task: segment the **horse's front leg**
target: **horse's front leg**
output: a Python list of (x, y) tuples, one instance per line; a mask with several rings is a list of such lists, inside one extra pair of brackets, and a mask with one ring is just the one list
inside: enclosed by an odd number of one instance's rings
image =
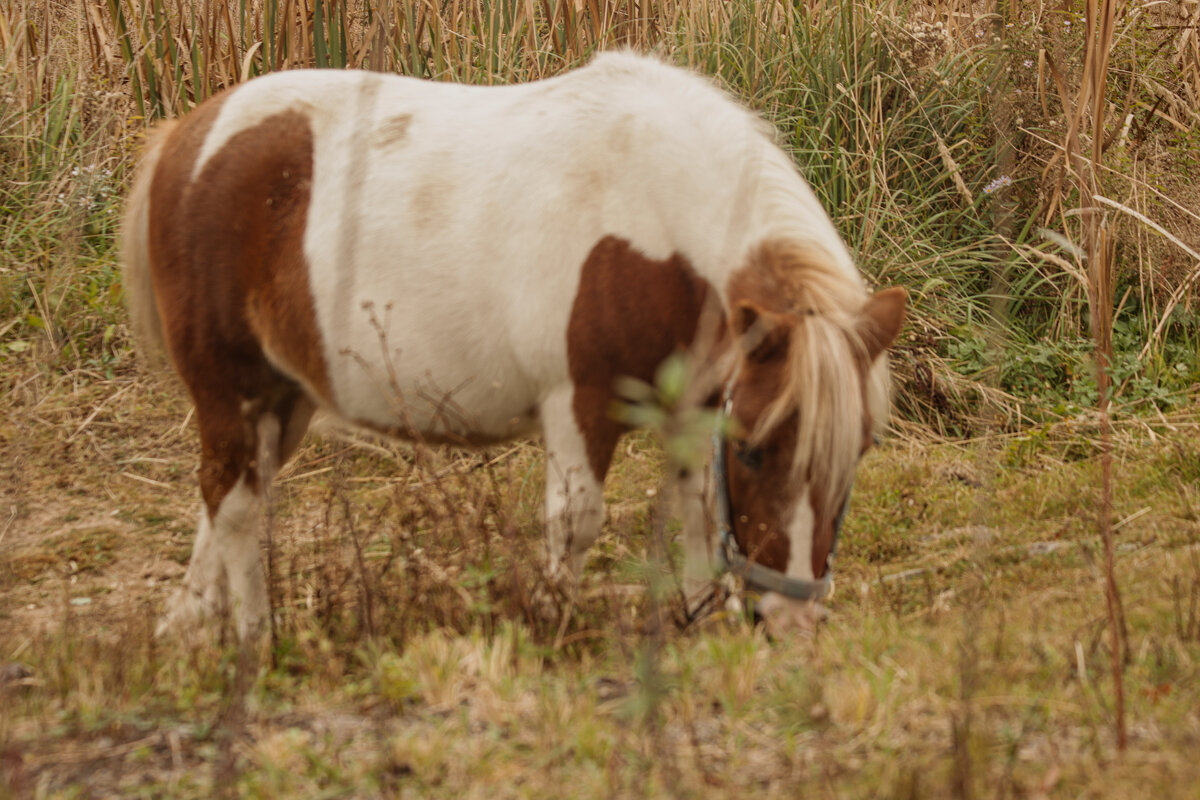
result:
[(620, 431), (618, 425), (608, 417), (609, 393), (577, 388), (569, 384), (553, 391), (542, 404), (540, 409), (546, 449), (546, 495), (545, 499), (548, 573), (551, 579), (558, 581), (568, 576), (577, 579), (581, 572), (587, 551), (599, 535), (603, 519), (603, 481)]

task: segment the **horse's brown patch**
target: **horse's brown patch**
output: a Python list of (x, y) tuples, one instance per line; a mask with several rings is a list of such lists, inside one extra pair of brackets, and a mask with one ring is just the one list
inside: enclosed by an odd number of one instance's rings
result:
[(706, 308), (720, 314), (713, 287), (696, 273), (684, 256), (676, 255), (664, 260), (654, 260), (637, 251), (628, 241), (608, 235), (595, 244), (584, 263), (567, 330), (567, 350), (570, 375), (575, 388), (573, 407), (576, 422), (586, 440), (589, 464), (597, 480), (604, 480), (617, 439), (626, 427), (612, 417), (612, 407), (617, 398), (614, 387), (617, 377), (633, 377), (650, 383), (663, 359), (692, 345)]
[[(784, 573), (790, 559), (791, 542), (786, 528), (789, 512), (794, 506), (798, 488), (792, 468), (797, 437), (797, 416), (792, 414), (760, 440), (746, 438), (783, 388), (787, 363), (787, 347), (796, 323), (793, 317), (781, 314), (772, 320), (762, 339), (741, 365), (731, 414), (737, 432), (727, 451), (726, 471), (732, 507), (734, 533), (740, 547), (752, 560)], [(735, 313), (732, 330), (737, 337), (747, 335), (747, 328), (760, 324), (760, 319), (749, 319)], [(738, 458), (741, 450), (754, 451), (755, 459)], [(745, 460), (755, 463), (752, 468)]]
[[(731, 303), (738, 307), (749, 306), (777, 313), (793, 312), (797, 310), (793, 300), (799, 287), (793, 285), (785, 271), (777, 268), (777, 260), (769, 257), (769, 251), (764, 251), (760, 251), (747, 260), (747, 264), (732, 273), (726, 287)], [(752, 319), (740, 326), (744, 329), (753, 323)]]
[(412, 120), (412, 114), (404, 113), (390, 117), (382, 122), (376, 129), (373, 136), (373, 145), (378, 148), (386, 148), (400, 144), (407, 140)]
[(195, 401), (202, 442), (201, 488), (211, 513), (243, 473), (255, 489), (258, 479), (254, 466), (257, 414), (275, 412), (286, 427), (302, 385), (320, 400), (330, 399), (329, 383), (302, 247), (312, 175), (312, 132), (302, 113), (285, 111), (231, 137), (192, 181), (195, 162), (225, 97), (217, 96), (184, 119), (166, 140), (150, 191), (149, 253), (168, 351)]

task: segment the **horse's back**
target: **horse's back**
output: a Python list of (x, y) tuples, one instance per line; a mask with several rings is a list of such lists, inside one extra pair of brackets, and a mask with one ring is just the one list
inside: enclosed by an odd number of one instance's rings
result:
[[(448, 395), (473, 427), (495, 437), (521, 432), (539, 398), (569, 377), (567, 332), (584, 262), (600, 241), (625, 240), (646, 260), (665, 260), (681, 254), (703, 275), (737, 254), (744, 236), (733, 196), (747, 191), (744, 171), (764, 145), (762, 131), (755, 119), (699, 77), (646, 58), (621, 54), (601, 56), (589, 67), (543, 82), (496, 88), (442, 84), (356, 71), (293, 71), (254, 80), (210, 102), (184, 120), (168, 144), (169, 167), (159, 166), (154, 197), (161, 300), (182, 311), (165, 315), (183, 329), (168, 337), (186, 360), (212, 361), (202, 353), (229, 352), (245, 363), (260, 357), (328, 407), (353, 420), (381, 426), (396, 418), (398, 402)], [(432, 424), (435, 402), (426, 410), (408, 408), (419, 428)]]

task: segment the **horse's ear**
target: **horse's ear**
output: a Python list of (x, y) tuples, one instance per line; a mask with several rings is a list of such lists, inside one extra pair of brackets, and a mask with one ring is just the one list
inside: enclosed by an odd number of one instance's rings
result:
[(875, 292), (866, 302), (862, 310), (858, 327), (860, 335), (865, 346), (868, 362), (873, 362), (878, 356), (892, 345), (898, 336), (905, 320), (907, 293), (903, 287), (894, 287)]
[(781, 314), (764, 309), (751, 301), (741, 300), (734, 308), (732, 319), (732, 328), (737, 339), (746, 350), (748, 358), (752, 361), (763, 363), (781, 355), (785, 352), (790, 340), (791, 327)]

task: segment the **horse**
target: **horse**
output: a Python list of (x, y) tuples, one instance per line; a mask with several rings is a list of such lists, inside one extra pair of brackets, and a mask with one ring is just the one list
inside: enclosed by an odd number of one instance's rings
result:
[[(604, 520), (602, 486), (625, 422), (612, 414), (619, 377), (650, 381), (666, 358), (688, 353), (716, 375), (704, 401), (729, 418), (706, 469), (681, 470), (685, 592), (697, 596), (725, 563), (762, 588), (761, 612), (801, 626), (828, 589), (832, 551), (858, 460), (888, 419), (887, 352), (904, 322), (906, 293), (898, 287), (871, 293), (826, 213), (765, 122), (703, 76), (650, 57), (615, 51), (551, 79), (495, 88), (448, 84), (362, 71), (294, 70), (259, 77), (218, 94), (150, 136), (127, 205), (122, 240), (123, 282), (137, 344), (146, 353), (165, 352), (193, 401), (200, 442), (200, 516), (190, 564), (159, 625), (159, 633), (187, 628), (209, 614), (231, 613), (243, 641), (259, 636), (270, 611), (256, 525), (272, 479), (297, 448), (316, 410), (369, 430), (403, 438), (479, 446), (541, 432), (546, 452), (545, 535), (550, 577), (577, 576)], [(712, 532), (713, 475), (723, 514)]]

